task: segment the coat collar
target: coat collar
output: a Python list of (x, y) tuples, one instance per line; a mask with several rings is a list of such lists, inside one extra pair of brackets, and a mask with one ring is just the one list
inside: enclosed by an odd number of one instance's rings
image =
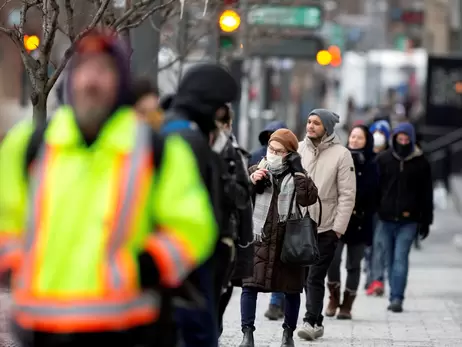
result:
[(306, 136), (304, 141), (306, 146), (306, 147), (313, 151), (317, 151), (316, 150), (320, 152), (335, 144), (341, 143), (340, 142), (338, 138), (334, 132), (333, 134), (332, 134), (328, 136), (324, 136), (323, 138), (318, 146), (314, 146), (313, 142), (307, 137)]
[[(137, 120), (133, 111), (129, 107), (124, 107), (118, 109), (115, 113), (103, 126), (95, 142), (89, 148), (103, 148), (112, 149), (121, 152), (130, 152), (134, 146), (135, 136), (127, 136), (127, 134), (134, 134), (136, 129)], [(86, 146), (79, 128), (76, 122), (72, 108), (68, 106), (64, 106), (59, 108), (51, 120), (45, 134), (45, 140), (48, 144), (60, 147), (80, 147), (85, 148)]]

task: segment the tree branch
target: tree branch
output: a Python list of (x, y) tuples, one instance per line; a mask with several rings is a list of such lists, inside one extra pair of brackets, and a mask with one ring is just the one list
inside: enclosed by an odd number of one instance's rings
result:
[(46, 0), (43, 5), (43, 9), (45, 13), (46, 13), (44, 17), (46, 18), (43, 22), (43, 43), (41, 46), (40, 50), (42, 54), (41, 60), (44, 65), (45, 63), (45, 69), (48, 66), (49, 56), (52, 50), (57, 29), (58, 29), (58, 21), (60, 10), (59, 6), (55, 0)]
[(73, 0), (64, 0), (64, 4), (66, 13), (67, 35), (71, 41), (72, 43), (75, 39), (75, 31), (73, 18), (74, 14), (74, 11), (73, 6), (71, 2)]
[(118, 32), (119, 31), (130, 29), (138, 26), (154, 13), (161, 9), (166, 7), (172, 4), (178, 0), (170, 0), (169, 2), (156, 6), (154, 6), (150, 9), (141, 15), (137, 20), (123, 26), (116, 27)]
[[(141, 0), (134, 4), (113, 23), (113, 27), (118, 31), (121, 31), (130, 28), (134, 27), (140, 24), (153, 13), (163, 8), (165, 8), (177, 0), (171, 0), (164, 4), (159, 5), (155, 6), (146, 12), (151, 12), (146, 17), (144, 10), (151, 5), (153, 5), (156, 0)], [(132, 24), (134, 19), (137, 23), (136, 25)], [(137, 18), (140, 14), (142, 12), (141, 18)]]
[(46, 92), (50, 91), (54, 85), (67, 64), (72, 55), (74, 48), (75, 43), (81, 38), (86, 35), (89, 31), (93, 30), (100, 21), (112, 0), (103, 0), (93, 19), (86, 29), (77, 34), (73, 42), (71, 42), (71, 46), (67, 49), (62, 60), (48, 81), (45, 88)]

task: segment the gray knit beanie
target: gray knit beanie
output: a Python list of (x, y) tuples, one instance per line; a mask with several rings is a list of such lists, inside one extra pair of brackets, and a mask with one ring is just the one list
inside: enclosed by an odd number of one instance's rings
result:
[(335, 124), (339, 123), (339, 115), (326, 109), (313, 109), (308, 116), (315, 115), (319, 116), (328, 136), (332, 134), (334, 131)]

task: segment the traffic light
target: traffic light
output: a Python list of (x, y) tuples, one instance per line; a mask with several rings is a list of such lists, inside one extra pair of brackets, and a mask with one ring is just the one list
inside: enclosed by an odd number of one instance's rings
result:
[(326, 50), (322, 50), (317, 53), (316, 58), (317, 63), (322, 66), (326, 66), (330, 64), (332, 60), (332, 56), (330, 52)]
[(30, 54), (30, 52), (35, 50), (38, 48), (40, 44), (40, 40), (38, 36), (34, 35), (24, 35), (24, 39), (23, 44), (24, 42), (24, 47)]
[(328, 48), (328, 52), (331, 54), (332, 58), (330, 65), (334, 67), (338, 67), (341, 65), (342, 61), (342, 56), (340, 48), (337, 46), (333, 45)]
[(236, 39), (235, 35), (240, 26), (241, 22), (241, 18), (239, 14), (235, 10), (231, 9), (226, 9), (220, 14), (219, 21), (220, 36), (219, 37), (219, 45), (221, 49), (230, 49), (234, 48), (236, 43)]
[(342, 61), (341, 51), (339, 47), (337, 46), (331, 46), (326, 50), (321, 50), (317, 53), (316, 58), (317, 63), (322, 66), (327, 66), (329, 65), (333, 67), (338, 67), (341, 65)]

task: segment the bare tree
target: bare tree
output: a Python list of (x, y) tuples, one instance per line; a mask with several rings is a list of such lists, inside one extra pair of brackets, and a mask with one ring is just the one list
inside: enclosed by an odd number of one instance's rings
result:
[(185, 71), (191, 66), (198, 62), (210, 59), (210, 49), (214, 45), (211, 40), (216, 39), (215, 34), (217, 23), (218, 14), (222, 5), (222, 0), (209, 0), (207, 11), (204, 11), (203, 1), (187, 2), (182, 14), (178, 7), (174, 8), (168, 17), (165, 17), (161, 27), (161, 44), (162, 48), (170, 52), (172, 56), (163, 61), (159, 61), (159, 85), (161, 89), (167, 91), (177, 86)]
[[(113, 0), (20, 0), (20, 22), (12, 27), (0, 26), (0, 32), (8, 36), (13, 42), (19, 51), (23, 64), (31, 83), (32, 91), (30, 99), (33, 107), (33, 116), (35, 121), (45, 121), (47, 113), (47, 100), (50, 92), (72, 55), (75, 43), (88, 32), (98, 26), (104, 25), (113, 28), (116, 32), (126, 33), (129, 29), (137, 26), (157, 11), (170, 11), (179, 0), (149, 0), (127, 1), (128, 5), (124, 10), (119, 11), (113, 7)], [(28, 21), (32, 18), (41, 17), (41, 25), (42, 29), (40, 46), (35, 51), (33, 57), (24, 46), (24, 38)], [(61, 32), (69, 38), (70, 45), (59, 63), (55, 64), (51, 61), (51, 55), (55, 42), (57, 32)], [(5, 0), (0, 7), (0, 12), (9, 10), (12, 0)], [(49, 65), (56, 65), (53, 73), (49, 76)], [(84, 10), (85, 16), (75, 10), (79, 8)]]

